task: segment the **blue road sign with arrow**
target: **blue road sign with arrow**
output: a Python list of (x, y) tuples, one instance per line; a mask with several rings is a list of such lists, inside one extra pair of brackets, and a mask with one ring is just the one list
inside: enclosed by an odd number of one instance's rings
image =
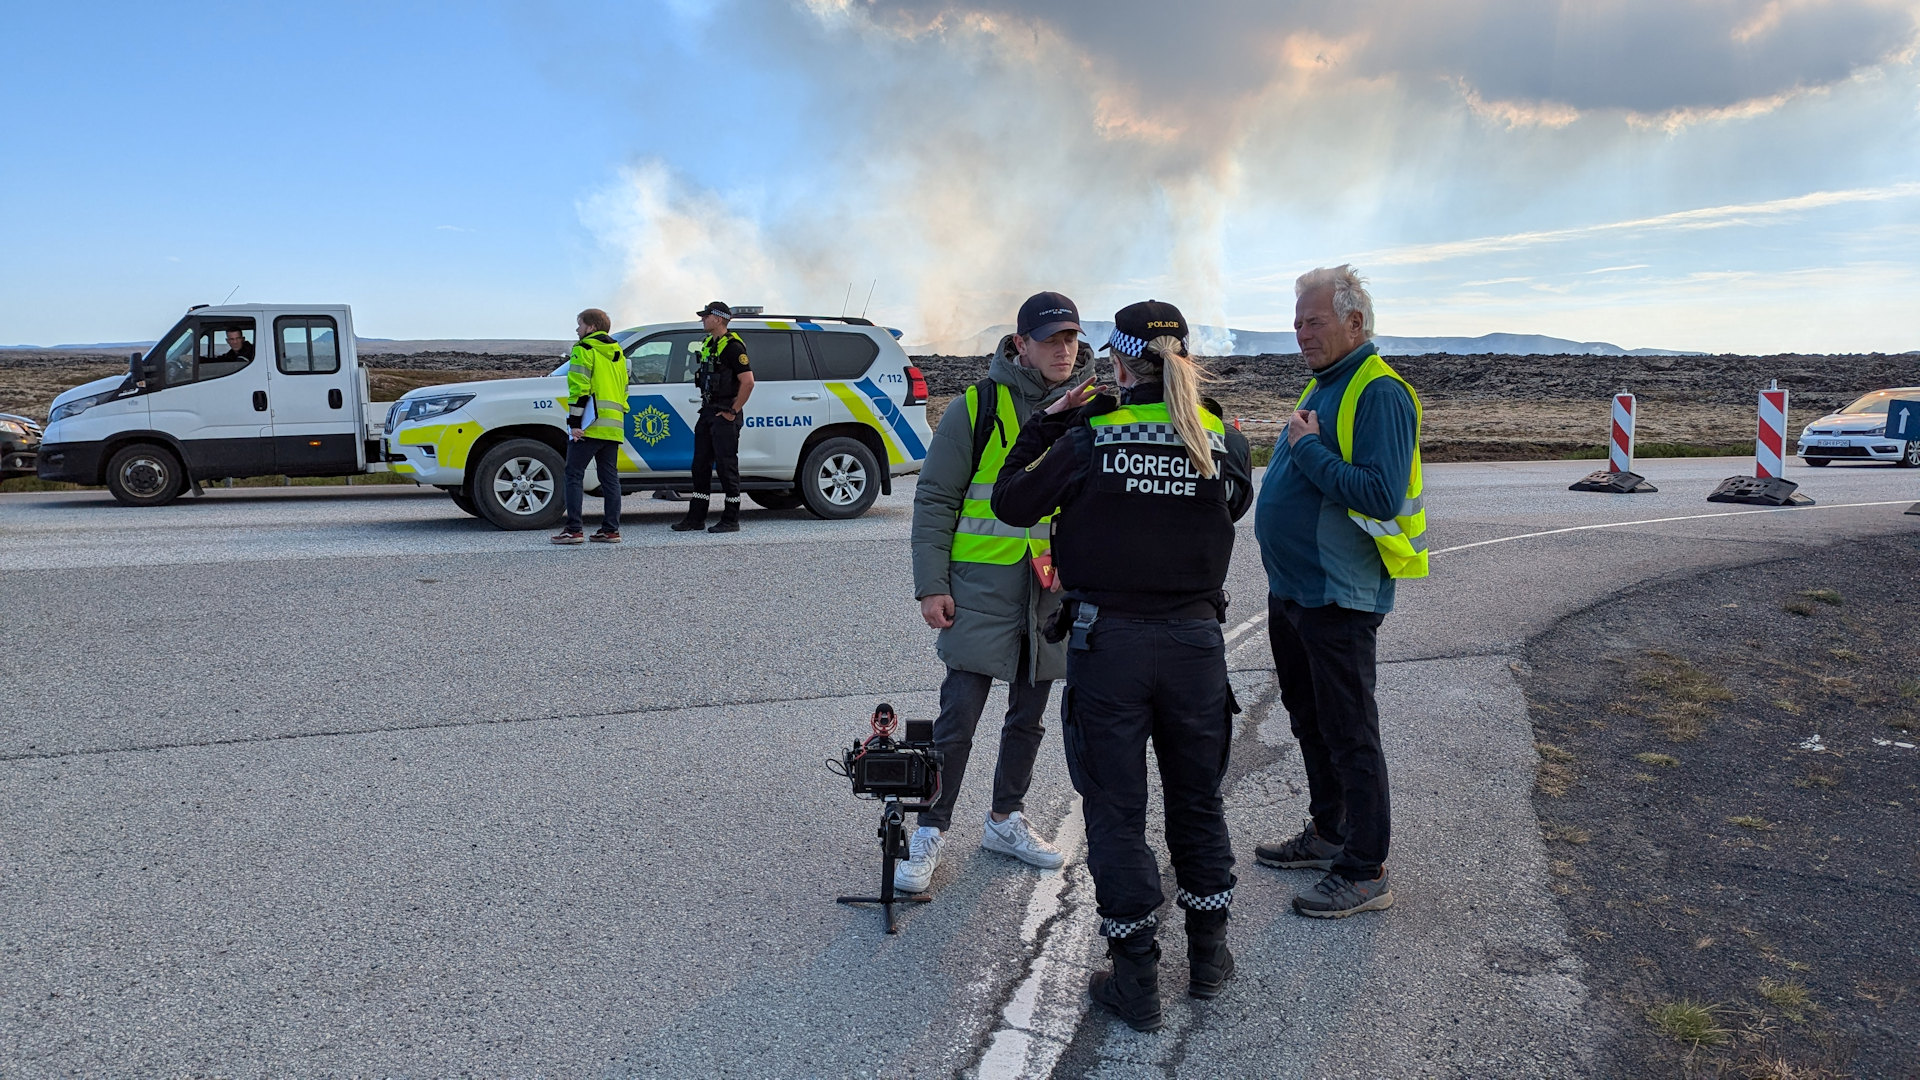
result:
[(1885, 433), (1888, 438), (1909, 441), (1920, 441), (1920, 401), (1910, 400), (1889, 401)]

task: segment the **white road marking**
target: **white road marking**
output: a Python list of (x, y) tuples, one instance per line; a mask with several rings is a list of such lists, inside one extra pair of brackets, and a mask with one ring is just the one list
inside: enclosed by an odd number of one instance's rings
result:
[(1756, 510), (1710, 513), (1577, 526), (1509, 536), (1460, 545), (1431, 552), (1432, 556), (1508, 542), (1578, 532), (1672, 522), (1787, 512), (1797, 513), (1823, 510), (1900, 505), (1912, 500), (1902, 500), (1764, 508)]
[[(1009, 1080), (1050, 1075), (1066, 1044), (1036, 1033), (1043, 1031), (1072, 1031), (1089, 1004), (1085, 994), (1054, 994), (1042, 999), (1041, 986), (1063, 959), (1067, 937), (1081, 931), (1064, 917), (1056, 921), (1025, 979), (1016, 987), (1002, 1013), (1001, 1022), (979, 1062), (976, 1075), (984, 1080)], [(1022, 943), (1034, 945), (1041, 929), (1061, 912), (1068, 883), (1067, 867), (1042, 879), (1030, 898), (1021, 928)], [(1075, 797), (1054, 841), (1070, 858), (1083, 857), (1085, 828), (1081, 800)]]

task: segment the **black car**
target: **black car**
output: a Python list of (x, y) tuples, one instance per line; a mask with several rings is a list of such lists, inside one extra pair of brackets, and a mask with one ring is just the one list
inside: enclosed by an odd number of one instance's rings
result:
[(28, 417), (0, 412), (0, 481), (34, 474), (43, 429), (40, 423)]

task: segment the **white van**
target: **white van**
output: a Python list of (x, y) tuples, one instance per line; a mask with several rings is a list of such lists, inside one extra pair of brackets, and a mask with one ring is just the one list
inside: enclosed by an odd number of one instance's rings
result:
[[(744, 342), (756, 383), (742, 419), (739, 453), (742, 491), (761, 506), (779, 509), (800, 507), (829, 520), (858, 516), (891, 487), (892, 477), (920, 471), (932, 436), (926, 420), (926, 382), (889, 331), (864, 319), (760, 315), (757, 309), (737, 308), (731, 328)], [(392, 406), (385, 421), (385, 454), (393, 473), (445, 489), (460, 508), (505, 529), (545, 529), (563, 516), (567, 386), (564, 360), (550, 376), (442, 385), (412, 390)], [(629, 357), (630, 381), (626, 437), (619, 452), (623, 491), (688, 488), (700, 394), (692, 382), (697, 352), (706, 334), (697, 322), (645, 325), (613, 335)], [(587, 470), (587, 491), (597, 491), (597, 472)]]
[(358, 363), (350, 311), (346, 305), (247, 304), (192, 308), (148, 353), (131, 355), (128, 374), (98, 379), (60, 394), (51, 407), (36, 468), (41, 479), (105, 486), (125, 505), (152, 506), (169, 502), (202, 480), (259, 475), (337, 476), (382, 470), (377, 428), (370, 426), (366, 375)]

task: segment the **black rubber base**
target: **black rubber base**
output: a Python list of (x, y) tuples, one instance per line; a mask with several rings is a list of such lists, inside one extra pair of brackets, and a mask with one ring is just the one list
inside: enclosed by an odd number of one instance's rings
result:
[(1778, 477), (1761, 478), (1744, 476), (1728, 477), (1707, 498), (1708, 502), (1732, 503), (1767, 506), (1797, 506), (1814, 505), (1814, 500), (1797, 492), (1797, 484)]
[(1572, 491), (1611, 493), (1647, 493), (1658, 492), (1657, 488), (1640, 475), (1632, 472), (1615, 472), (1603, 470), (1595, 472), (1568, 487)]

